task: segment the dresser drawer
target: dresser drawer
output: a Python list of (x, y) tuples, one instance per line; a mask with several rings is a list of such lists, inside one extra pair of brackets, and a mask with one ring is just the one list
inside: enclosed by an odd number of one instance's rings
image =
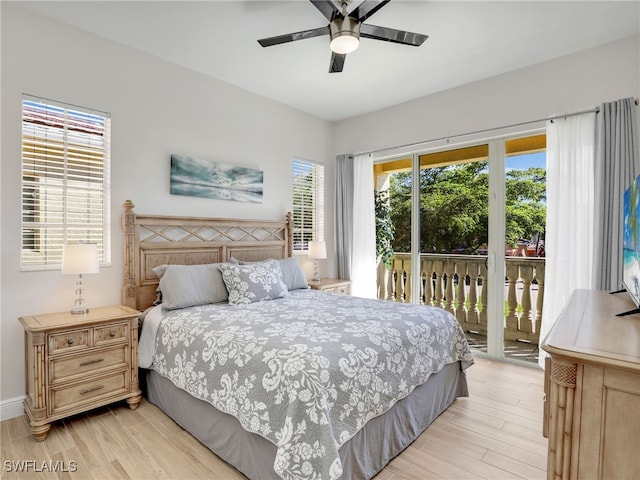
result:
[(90, 338), (91, 328), (84, 329), (70, 330), (61, 333), (49, 334), (48, 337), (48, 342), (49, 354), (52, 355), (86, 349), (90, 347)]
[(91, 402), (98, 406), (101, 400), (110, 397), (125, 393), (129, 391), (129, 371), (122, 371), (117, 373), (70, 386), (53, 387), (50, 389), (49, 402), (49, 415), (53, 415), (68, 410), (90, 406)]
[(98, 347), (115, 343), (129, 342), (129, 330), (130, 332), (129, 322), (124, 323), (120, 323), (97, 327), (94, 328), (94, 346)]
[(107, 350), (64, 357), (51, 359), (49, 362), (49, 383), (54, 384), (73, 379), (82, 375), (112, 368), (126, 367), (128, 365), (129, 351), (128, 345), (121, 346)]

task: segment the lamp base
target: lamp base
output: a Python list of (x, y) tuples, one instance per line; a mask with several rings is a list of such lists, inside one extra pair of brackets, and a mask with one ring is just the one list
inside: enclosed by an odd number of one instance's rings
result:
[(83, 294), (83, 285), (82, 274), (79, 274), (78, 279), (76, 283), (76, 288), (75, 292), (76, 296), (73, 309), (71, 309), (70, 313), (76, 315), (82, 315), (88, 313), (88, 309), (85, 305)]
[(321, 278), (320, 279), (319, 267), (319, 263), (317, 259), (315, 259), (314, 262), (314, 273), (312, 279), (313, 282), (319, 282)]

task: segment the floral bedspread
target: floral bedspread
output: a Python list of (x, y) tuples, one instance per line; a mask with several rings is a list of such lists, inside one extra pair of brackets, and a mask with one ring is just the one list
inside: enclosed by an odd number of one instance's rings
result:
[(447, 364), (460, 360), (464, 369), (474, 363), (465, 336), (456, 319), (444, 310), (436, 308), (365, 299), (310, 290), (299, 290), (282, 299), (236, 306), (224, 304), (207, 305), (167, 312), (158, 329), (153, 369), (194, 396), (237, 418), (246, 430), (259, 434), (277, 446), (274, 470), (284, 479), (338, 479), (343, 472), (337, 450), (370, 419), (382, 414)]

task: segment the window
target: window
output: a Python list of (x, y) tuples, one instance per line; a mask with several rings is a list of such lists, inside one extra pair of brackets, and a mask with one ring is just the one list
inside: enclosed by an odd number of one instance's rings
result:
[(293, 217), (294, 221), (293, 238), (293, 250), (301, 252), (308, 250), (309, 240), (324, 240), (324, 166), (307, 161), (295, 159), (293, 163), (292, 171), (293, 175)]
[(22, 105), (22, 187), (21, 266), (24, 270), (60, 268), (62, 260), (62, 248), (64, 243), (97, 243), (100, 265), (110, 265), (110, 195), (109, 175), (110, 153), (110, 114), (24, 95)]

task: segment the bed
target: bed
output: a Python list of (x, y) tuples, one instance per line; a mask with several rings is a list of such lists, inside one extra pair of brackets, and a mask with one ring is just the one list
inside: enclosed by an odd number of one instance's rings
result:
[[(139, 361), (148, 399), (201, 442), (250, 479), (369, 479), (376, 475), (388, 462), (404, 449), (459, 396), (468, 396), (464, 370), (474, 363), (466, 339), (456, 319), (442, 309), (336, 295), (306, 288), (306, 280), (292, 254), (292, 216), (276, 221), (174, 217), (135, 214), (131, 201), (126, 201), (123, 215), (124, 255), (123, 303), (145, 312), (139, 345)], [(152, 306), (161, 292), (161, 305)]]

